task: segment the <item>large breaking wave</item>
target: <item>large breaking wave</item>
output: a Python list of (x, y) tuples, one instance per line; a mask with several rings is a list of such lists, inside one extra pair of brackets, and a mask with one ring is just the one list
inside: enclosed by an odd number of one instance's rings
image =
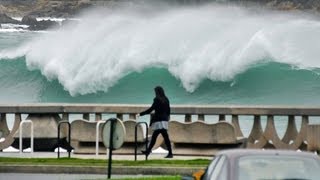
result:
[(253, 67), (272, 62), (287, 64), (295, 68), (312, 70), (320, 67), (320, 40), (320, 23), (317, 17), (303, 13), (294, 13), (270, 11), (259, 8), (252, 8), (229, 5), (210, 4), (194, 6), (151, 6), (133, 6), (129, 3), (117, 8), (90, 11), (80, 16), (80, 22), (56, 31), (42, 34), (18, 47), (0, 50), (0, 59), (5, 60), (25, 57), (26, 65), (30, 70), (37, 69), (49, 80), (56, 79), (71, 95), (95, 93), (99, 91), (107, 91), (130, 73), (139, 73), (151, 68), (162, 68), (167, 69), (169, 73), (177, 79), (188, 92), (193, 92), (205, 81), (234, 81), (235, 77)]

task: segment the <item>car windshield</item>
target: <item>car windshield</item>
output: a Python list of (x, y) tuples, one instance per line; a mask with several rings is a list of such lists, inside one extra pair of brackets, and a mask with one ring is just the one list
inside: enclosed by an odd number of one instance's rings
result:
[(319, 161), (316, 159), (302, 157), (296, 156), (272, 155), (274, 156), (268, 155), (254, 155), (250, 156), (247, 156), (239, 158), (238, 163), (238, 180), (307, 180), (318, 180), (320, 176), (320, 170)]

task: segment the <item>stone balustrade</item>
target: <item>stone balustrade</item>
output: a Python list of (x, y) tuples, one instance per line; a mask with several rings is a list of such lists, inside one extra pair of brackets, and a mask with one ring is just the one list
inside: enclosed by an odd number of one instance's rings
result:
[[(308, 134), (309, 116), (320, 116), (320, 108), (316, 107), (305, 107), (273, 106), (242, 106), (226, 105), (222, 106), (210, 105), (172, 105), (171, 110), (172, 113), (171, 120), (177, 116), (182, 116), (183, 121), (187, 122), (196, 121), (203, 121), (207, 123), (210, 115), (218, 116), (218, 121), (226, 121), (226, 116), (231, 117), (230, 122), (235, 126), (235, 132), (237, 136), (244, 136), (240, 127), (241, 115), (245, 118), (252, 119), (253, 123), (252, 127), (246, 127), (251, 129), (247, 139), (247, 148), (257, 148), (296, 149), (307, 150), (308, 143), (307, 138), (314, 139), (312, 134)], [(114, 104), (64, 104), (42, 103), (36, 103), (34, 104), (0, 105), (0, 150), (4, 149), (12, 145), (15, 147), (18, 143), (17, 141), (19, 125), (22, 119), (22, 114), (27, 115), (26, 119), (30, 119), (35, 122), (34, 126), (35, 136), (35, 151), (39, 150), (51, 151), (53, 147), (49, 148), (48, 143), (41, 148), (41, 144), (49, 140), (53, 142), (55, 138), (51, 136), (47, 137), (48, 134), (57, 133), (57, 123), (62, 120), (67, 120), (72, 121), (71, 116), (81, 114), (82, 118), (88, 120), (93, 117), (95, 122), (102, 119), (104, 115), (111, 115), (123, 120), (125, 115), (130, 117), (127, 119), (135, 119), (135, 114), (144, 110), (150, 105)], [(275, 123), (275, 116), (280, 116), (288, 122), (283, 138), (279, 137)], [(8, 114), (14, 114), (14, 121), (11, 129), (8, 128), (7, 117)], [(297, 130), (296, 117), (301, 118), (301, 128)], [(23, 137), (30, 137), (30, 132), (27, 127), (24, 131)], [(266, 125), (264, 129), (262, 123), (261, 117), (266, 117)], [(66, 134), (66, 128), (62, 128), (62, 134)], [(43, 142), (37, 144), (37, 139)], [(312, 147), (319, 147), (319, 145), (312, 145)], [(311, 143), (318, 142), (313, 140)], [(312, 131), (315, 135), (317, 132)], [(54, 123), (51, 121), (57, 121)]]

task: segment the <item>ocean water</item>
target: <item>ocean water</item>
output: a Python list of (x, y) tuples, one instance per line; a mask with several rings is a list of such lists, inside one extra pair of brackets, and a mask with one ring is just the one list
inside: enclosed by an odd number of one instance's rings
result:
[[(26, 31), (23, 25), (17, 26), (5, 23), (0, 30), (0, 104), (23, 103), (104, 103), (151, 104), (154, 96), (153, 88), (158, 85), (163, 86), (172, 104), (231, 105), (271, 105), (320, 106), (320, 26), (319, 15), (299, 11), (287, 12), (272, 11), (256, 6), (244, 6), (232, 4), (219, 4), (215, 3), (184, 5), (160, 3), (124, 3), (119, 6), (113, 6), (107, 9), (93, 9), (76, 17), (77, 22), (59, 29), (37, 32)], [(250, 133), (253, 117), (240, 117), (240, 125), (246, 137)], [(286, 117), (277, 117), (276, 126), (281, 138), (284, 134), (287, 124)], [(216, 122), (218, 117), (213, 117), (209, 122)], [(8, 125), (12, 127), (13, 115)], [(267, 117), (262, 117), (263, 127)], [(297, 117), (299, 129), (301, 117)], [(318, 123), (319, 119), (312, 121)]]
[[(153, 88), (158, 85), (163, 86), (172, 104), (233, 105), (269, 105), (320, 106), (320, 25), (319, 16), (305, 12), (283, 12), (267, 10), (261, 7), (211, 3), (198, 5), (146, 4), (124, 3), (120, 6), (114, 6), (108, 9), (93, 9), (83, 13), (76, 17), (79, 22), (63, 28), (37, 32), (27, 31), (23, 25), (4, 24), (0, 30), (0, 104), (25, 103), (103, 103), (150, 104), (154, 96)], [(239, 123), (246, 137), (251, 131), (253, 117), (243, 117)], [(280, 137), (284, 134), (287, 125), (287, 121), (275, 121)], [(267, 117), (262, 117), (264, 127)], [(12, 115), (9, 127), (14, 123)], [(302, 118), (298, 117), (298, 129)], [(287, 119), (284, 117), (276, 117), (276, 119)], [(218, 121), (216, 116), (211, 122)], [(313, 121), (318, 123), (319, 119)]]
[(157, 85), (163, 86), (172, 104), (206, 104), (269, 105), (320, 105), (320, 50), (320, 25), (319, 16), (303, 12), (283, 12), (266, 10), (260, 7), (247, 7), (230, 4), (225, 5), (212, 3), (197, 5), (158, 5), (125, 3), (121, 6), (108, 9), (95, 9), (79, 15), (80, 22), (60, 29), (38, 32), (20, 30), (16, 27), (11, 30), (9, 24), (0, 29), (0, 103), (50, 102), (85, 103), (151, 103), (154, 95), (153, 88)]

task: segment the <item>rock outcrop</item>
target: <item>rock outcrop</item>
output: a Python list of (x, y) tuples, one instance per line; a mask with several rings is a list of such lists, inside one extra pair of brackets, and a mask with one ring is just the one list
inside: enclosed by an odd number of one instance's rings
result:
[[(52, 17), (65, 18), (67, 19), (76, 15), (83, 10), (93, 6), (108, 6), (110, 3), (107, 2), (120, 2), (124, 0), (71, 0), (73, 1), (67, 0), (0, 0), (0, 26), (2, 23), (25, 24), (29, 25), (29, 30), (44, 30), (53, 26), (59, 25), (55, 22), (49, 20), (37, 21), (36, 17)], [(316, 13), (320, 13), (320, 0), (225, 0), (227, 1), (244, 4), (249, 3), (253, 3), (273, 9), (290, 11), (291, 10), (303, 10), (312, 11)], [(175, 3), (189, 3), (202, 2), (200, 1), (207, 2), (211, 0), (175, 0)], [(21, 22), (16, 20), (10, 17), (24, 17)], [(63, 25), (67, 23), (78, 23), (76, 22), (71, 22), (67, 21), (62, 23)]]
[(318, 0), (270, 0), (266, 2), (266, 4), (267, 6), (274, 7), (280, 10), (298, 10), (296, 9), (303, 10), (314, 10), (320, 12), (320, 1)]
[(67, 18), (75, 15), (82, 10), (87, 8), (91, 6), (92, 4), (90, 0), (71, 0), (73, 1), (67, 0), (0, 0), (0, 13), (4, 13), (10, 16), (17, 16), (22, 17), (26, 15), (30, 15), (38, 17), (62, 17)]
[(36, 17), (31, 15), (27, 15), (22, 18), (21, 23), (24, 24), (29, 25), (29, 30), (45, 30), (52, 27), (60, 25), (58, 23), (54, 21), (48, 20), (37, 21)]
[[(67, 18), (75, 15), (79, 12), (89, 7), (96, 6), (105, 6), (109, 4), (108, 2), (120, 2), (124, 0), (71, 0), (73, 1), (67, 0), (0, 0), (0, 13), (4, 13), (10, 16), (17, 16), (22, 17), (26, 15), (32, 15), (38, 17), (60, 17)], [(305, 10), (312, 10), (320, 13), (320, 0), (227, 0), (225, 1), (245, 3), (249, 2), (252, 3), (256, 3), (272, 8), (282, 10), (294, 10), (298, 9)], [(193, 4), (196, 2), (206, 2), (211, 1), (209, 0), (175, 0), (174, 3), (181, 1), (181, 3), (185, 3), (192, 2)], [(211, 0), (212, 1), (219, 1), (217, 0)]]
[[(32, 15), (38, 17), (62, 17), (67, 18), (75, 15), (79, 12), (89, 7), (96, 6), (106, 6), (111, 4), (107, 2), (122, 2), (123, 0), (66, 0), (0, 0), (0, 13), (5, 13), (10, 16), (17, 16), (22, 17), (26, 15)], [(306, 10), (311, 10), (315, 11), (320, 12), (320, 0), (225, 0), (232, 2), (248, 3), (246, 2), (257, 3), (269, 7), (281, 10), (293, 10), (297, 9)], [(211, 1), (209, 0), (174, 0), (175, 3), (179, 2), (184, 3), (192, 2), (193, 4), (196, 2), (206, 2)], [(217, 0), (211, 0), (212, 1), (219, 1)], [(131, 1), (137, 1), (133, 0)]]
[(3, 13), (0, 13), (0, 24), (6, 23), (19, 24), (20, 22), (19, 21), (14, 19)]
[(16, 20), (12, 18), (5, 14), (0, 14), (0, 28), (2, 27), (1, 24), (9, 24), (7, 23), (16, 24), (21, 24), (28, 25), (28, 29), (31, 30), (45, 30), (52, 27), (60, 25), (57, 22), (49, 20), (44, 20), (38, 21), (35, 16), (27, 15), (23, 17), (21, 21)]

